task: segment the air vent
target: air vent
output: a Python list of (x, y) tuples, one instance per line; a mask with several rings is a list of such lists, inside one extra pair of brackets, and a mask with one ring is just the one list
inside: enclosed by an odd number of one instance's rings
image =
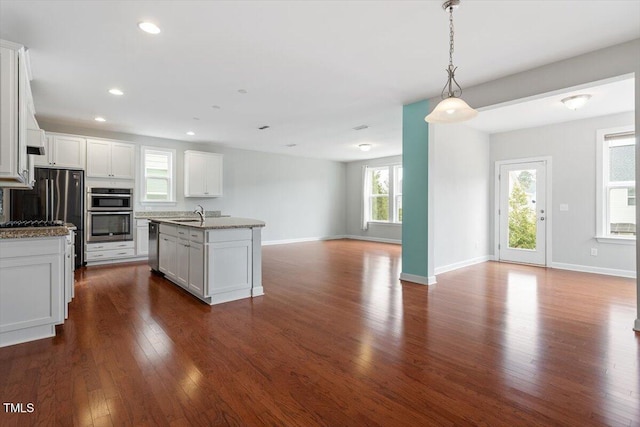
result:
[(369, 126), (367, 125), (360, 125), (355, 127), (352, 129), (358, 131), (360, 130), (363, 130), (369, 128)]
[(261, 130), (264, 130), (270, 128), (270, 126), (266, 125), (262, 126), (257, 129)]

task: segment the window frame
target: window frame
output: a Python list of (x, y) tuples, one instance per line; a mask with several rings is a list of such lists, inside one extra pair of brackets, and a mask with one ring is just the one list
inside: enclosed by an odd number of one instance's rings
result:
[[(148, 146), (142, 146), (140, 153), (140, 162), (141, 166), (140, 171), (140, 203), (144, 205), (176, 205), (176, 150), (171, 148)], [(146, 160), (147, 154), (155, 154), (168, 155), (169, 159), (169, 170), (168, 177), (160, 176), (147, 175)], [(168, 200), (147, 199), (147, 178), (158, 178), (167, 179), (168, 183)]]
[(637, 136), (633, 125), (628, 125), (614, 128), (601, 129), (596, 132), (596, 142), (597, 144), (596, 155), (596, 240), (602, 243), (635, 244), (637, 236), (637, 224), (636, 227), (636, 236), (628, 236), (611, 234), (609, 229), (610, 201), (610, 190), (614, 188), (624, 188), (632, 186), (637, 189), (637, 185), (636, 181), (616, 181), (612, 184), (609, 180), (609, 143), (606, 138), (610, 135), (630, 133), (633, 134), (630, 138), (634, 139), (637, 150)]
[[(365, 203), (368, 203), (368, 218), (366, 218), (366, 222), (372, 224), (402, 225), (402, 222), (399, 222), (397, 216), (397, 196), (402, 197), (402, 193), (396, 190), (398, 169), (402, 169), (402, 163), (394, 163), (392, 164), (388, 164), (372, 166), (367, 166), (367, 173), (371, 175), (363, 183), (363, 185), (371, 184), (374, 171), (379, 170), (387, 170), (389, 183), (389, 192), (385, 195), (373, 195), (370, 187), (368, 191)], [(373, 200), (379, 197), (388, 197), (388, 221), (372, 219), (373, 205)]]

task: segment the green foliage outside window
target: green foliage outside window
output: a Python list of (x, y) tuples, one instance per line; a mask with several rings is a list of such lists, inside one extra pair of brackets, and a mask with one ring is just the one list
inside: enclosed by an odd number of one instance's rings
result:
[(375, 170), (372, 174), (372, 178), (371, 182), (372, 186), (372, 195), (371, 218), (375, 221), (389, 221), (389, 193), (388, 172), (380, 170)]
[(530, 173), (524, 174), (525, 171), (518, 176), (519, 181), (514, 183), (509, 199), (509, 247), (523, 249), (536, 249), (536, 211), (529, 206), (527, 195), (524, 190), (525, 185), (530, 186), (532, 182)]

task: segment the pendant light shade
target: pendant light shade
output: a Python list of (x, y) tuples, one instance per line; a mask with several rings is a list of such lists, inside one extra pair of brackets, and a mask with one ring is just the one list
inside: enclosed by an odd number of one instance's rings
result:
[(477, 116), (478, 112), (469, 106), (462, 98), (450, 97), (441, 101), (430, 114), (425, 117), (425, 121), (431, 123), (452, 123), (459, 122), (471, 119)]
[(458, 68), (453, 65), (454, 38), (453, 15), (453, 10), (459, 6), (461, 0), (447, 0), (442, 4), (443, 9), (449, 13), (449, 27), (450, 31), (449, 44), (449, 65), (447, 69), (448, 78), (441, 95), (442, 100), (429, 115), (425, 116), (425, 121), (429, 123), (452, 123), (464, 121), (471, 119), (477, 116), (478, 112), (469, 106), (465, 101), (460, 98), (462, 94), (462, 89), (455, 78), (455, 72)]

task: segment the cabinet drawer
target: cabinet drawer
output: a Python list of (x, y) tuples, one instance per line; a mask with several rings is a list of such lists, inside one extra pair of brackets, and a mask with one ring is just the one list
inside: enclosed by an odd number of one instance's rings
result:
[(119, 258), (134, 257), (135, 255), (135, 250), (132, 248), (127, 248), (125, 249), (118, 249), (98, 251), (88, 252), (86, 254), (86, 261), (95, 261), (99, 260)]
[(176, 237), (178, 237), (182, 239), (188, 239), (189, 233), (190, 230), (186, 227), (178, 226), (176, 228)]
[(251, 229), (247, 228), (243, 228), (241, 229), (224, 229), (214, 230), (208, 231), (207, 236), (207, 242), (211, 243), (220, 242), (234, 241), (245, 240), (252, 240), (252, 234)]
[(159, 229), (161, 234), (166, 234), (172, 236), (177, 236), (177, 226), (170, 225), (166, 224), (160, 224), (160, 228)]
[(130, 249), (134, 249), (134, 244), (133, 240), (129, 241), (110, 242), (98, 243), (87, 243), (86, 248), (87, 252), (100, 251), (111, 250)]
[(200, 230), (190, 229), (188, 231), (188, 237), (190, 241), (202, 243), (204, 242), (204, 230)]

